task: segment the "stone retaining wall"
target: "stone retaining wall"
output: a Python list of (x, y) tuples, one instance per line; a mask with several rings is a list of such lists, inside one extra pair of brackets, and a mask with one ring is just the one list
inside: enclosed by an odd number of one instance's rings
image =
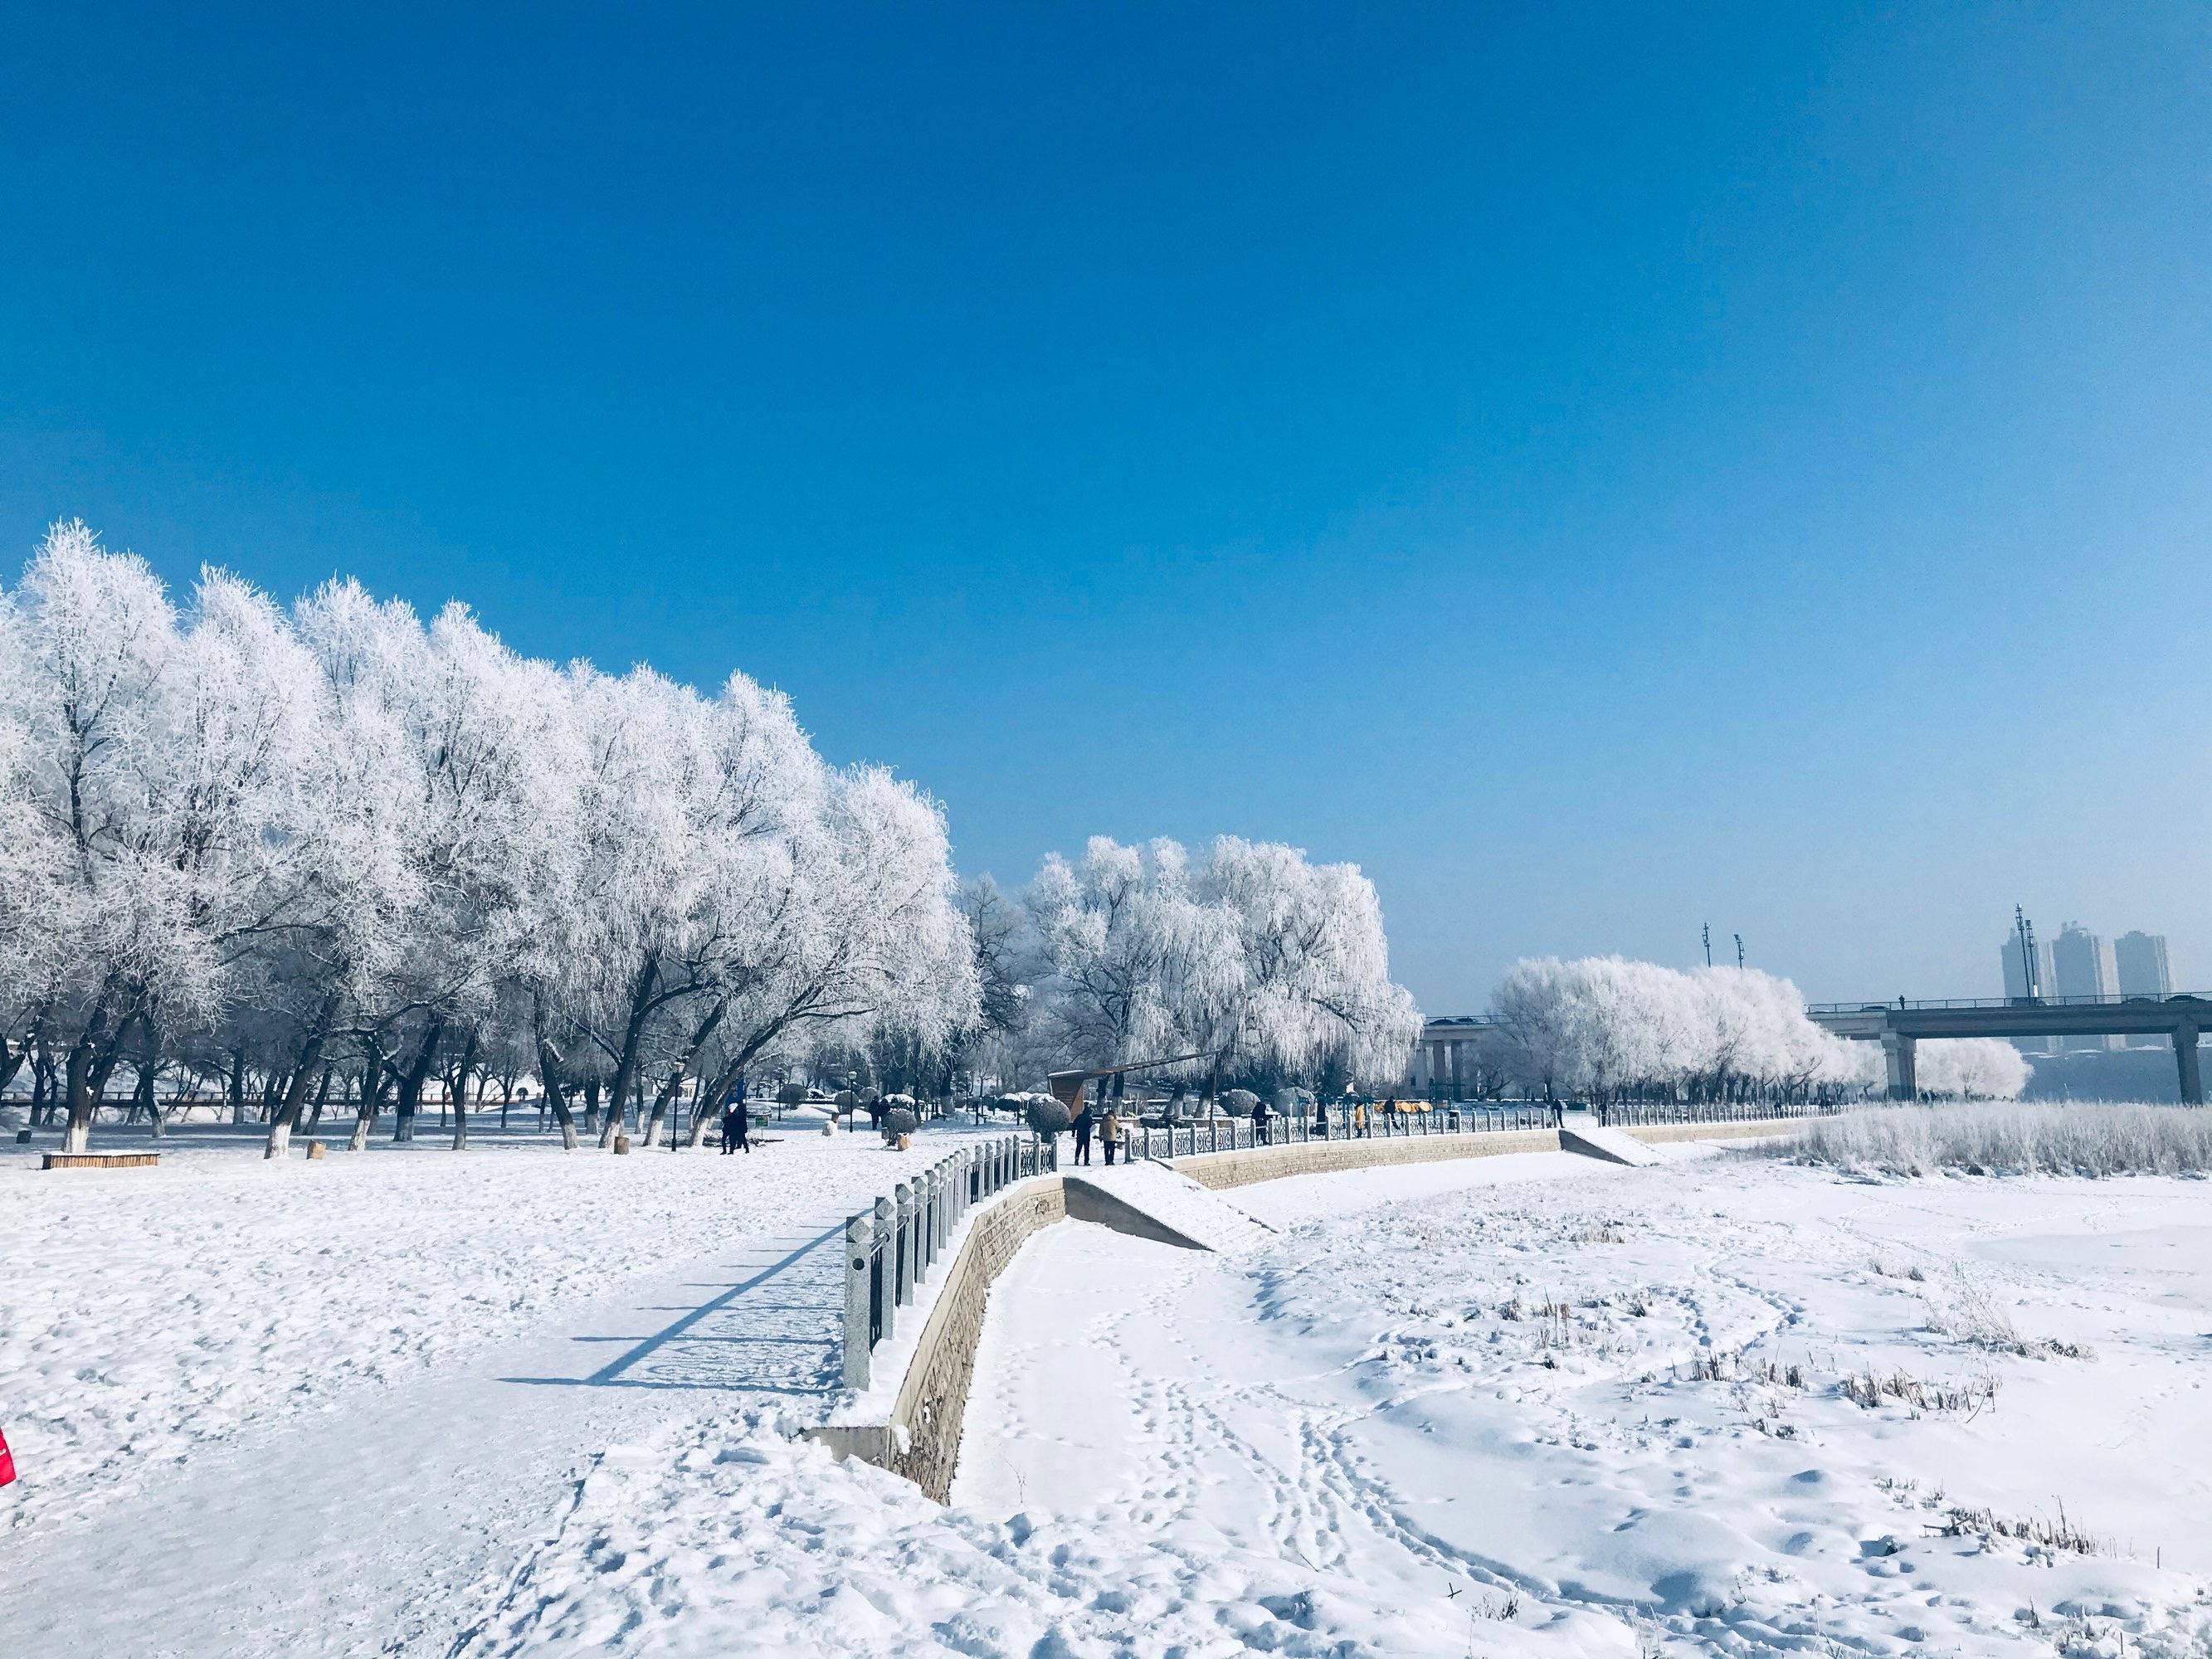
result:
[(842, 1456), (856, 1456), (909, 1479), (939, 1503), (949, 1501), (973, 1370), (991, 1286), (1030, 1236), (1067, 1216), (1066, 1196), (1060, 1176), (1048, 1175), (1026, 1182), (975, 1216), (933, 1304), (886, 1424), (835, 1425), (812, 1431)]
[(1304, 1142), (1178, 1158), (1171, 1166), (1201, 1185), (1218, 1190), (1288, 1176), (1516, 1153), (1555, 1152), (1561, 1148), (1557, 1131), (1547, 1128), (1432, 1135), (1353, 1137)]

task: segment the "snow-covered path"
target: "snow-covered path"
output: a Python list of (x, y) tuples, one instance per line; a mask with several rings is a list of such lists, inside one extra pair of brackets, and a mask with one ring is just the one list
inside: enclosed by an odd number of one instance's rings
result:
[[(842, 1297), (836, 1240), (848, 1211), (944, 1146), (929, 1139), (908, 1157), (795, 1135), (750, 1158), (562, 1156), (544, 1150), (373, 1154), (363, 1167), (248, 1166), (204, 1158), (157, 1172), (169, 1190), (114, 1177), (107, 1194), (28, 1179), (16, 1188), (50, 1252), (100, 1254), (118, 1295), (64, 1291), (40, 1307), (12, 1292), (0, 1346), (19, 1369), (0, 1375), (27, 1479), (0, 1498), (0, 1577), (8, 1583), (7, 1651), (234, 1656), (443, 1652), (492, 1600), (514, 1562), (561, 1522), (582, 1476), (608, 1445), (709, 1417), (818, 1412), (836, 1386)], [(385, 1274), (366, 1273), (333, 1294), (358, 1304), (355, 1315), (280, 1281), (301, 1237), (345, 1237), (349, 1230), (398, 1235)], [(131, 1326), (131, 1302), (163, 1269), (131, 1255), (139, 1238), (149, 1248), (185, 1247), (167, 1273), (179, 1317)], [(595, 1249), (602, 1252), (596, 1293), (557, 1295)], [(193, 1363), (219, 1340), (235, 1356), (219, 1378)], [(275, 1261), (276, 1285), (256, 1285), (252, 1265)], [(78, 1402), (94, 1413), (76, 1433), (66, 1414)], [(409, 1330), (404, 1321), (443, 1314), (444, 1326)], [(107, 1381), (71, 1384), (88, 1362)], [(218, 1433), (194, 1433), (203, 1402)], [(549, 1263), (541, 1229), (564, 1241)], [(80, 1238), (71, 1218), (100, 1217)]]

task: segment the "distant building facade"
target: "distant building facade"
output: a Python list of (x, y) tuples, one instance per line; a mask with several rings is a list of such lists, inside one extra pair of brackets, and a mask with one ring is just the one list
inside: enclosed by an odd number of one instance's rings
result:
[[(2166, 937), (2134, 930), (2119, 937), (2112, 945), (2118, 990), (2122, 996), (2164, 999), (2172, 994), (2173, 987)], [(2129, 1046), (2157, 1047), (2156, 1042), (2137, 1038)]]
[[(2052, 975), (2050, 994), (2060, 998), (2103, 998), (2116, 995), (2116, 977), (2112, 950), (2108, 942), (2075, 922), (2066, 924), (2051, 946)], [(2081, 1037), (2067, 1039), (2066, 1048), (2120, 1048), (2124, 1040), (2118, 1037)]]
[(2121, 935), (2112, 945), (2118, 992), (2124, 996), (2169, 997), (2173, 990), (2166, 941), (2164, 937), (2136, 931)]

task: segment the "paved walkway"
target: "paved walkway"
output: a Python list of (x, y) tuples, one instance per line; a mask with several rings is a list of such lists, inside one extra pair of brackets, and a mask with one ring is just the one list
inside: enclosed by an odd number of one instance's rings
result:
[(444, 1653), (494, 1597), (509, 1565), (557, 1522), (594, 1455), (675, 1420), (779, 1403), (807, 1411), (835, 1390), (841, 1359), (838, 1234), (845, 1217), (824, 1209), (665, 1277), (650, 1277), (547, 1332), (484, 1350), (388, 1391), (194, 1461), (160, 1490), (105, 1508), (95, 1528), (39, 1546), (28, 1537), (8, 1540), (5, 1652), (234, 1657)]

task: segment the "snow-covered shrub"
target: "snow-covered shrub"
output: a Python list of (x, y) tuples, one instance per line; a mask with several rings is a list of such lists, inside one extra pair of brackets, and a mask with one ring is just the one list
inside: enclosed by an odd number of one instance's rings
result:
[(1237, 1087), (1225, 1091), (1219, 1097), (1219, 1103), (1223, 1110), (1232, 1117), (1240, 1118), (1249, 1117), (1258, 1104), (1259, 1097), (1254, 1091)]
[(799, 1106), (807, 1103), (808, 1091), (805, 1085), (794, 1082), (783, 1084), (777, 1091), (775, 1097), (781, 1105), (787, 1107)]
[(887, 1139), (895, 1140), (900, 1137), (914, 1134), (921, 1126), (917, 1113), (909, 1108), (894, 1107), (884, 1114), (883, 1130)]
[(1033, 1096), (1027, 1103), (1025, 1116), (1034, 1134), (1048, 1138), (1066, 1131), (1072, 1127), (1073, 1118), (1065, 1103), (1048, 1097), (1041, 1097)]
[(2008, 1103), (1927, 1107), (1875, 1107), (1814, 1121), (1801, 1134), (1773, 1144), (1768, 1151), (1793, 1160), (1893, 1176), (1919, 1176), (1947, 1171), (1978, 1174), (2110, 1176), (2130, 1174), (2212, 1175), (2212, 1110), (2147, 1104)]

